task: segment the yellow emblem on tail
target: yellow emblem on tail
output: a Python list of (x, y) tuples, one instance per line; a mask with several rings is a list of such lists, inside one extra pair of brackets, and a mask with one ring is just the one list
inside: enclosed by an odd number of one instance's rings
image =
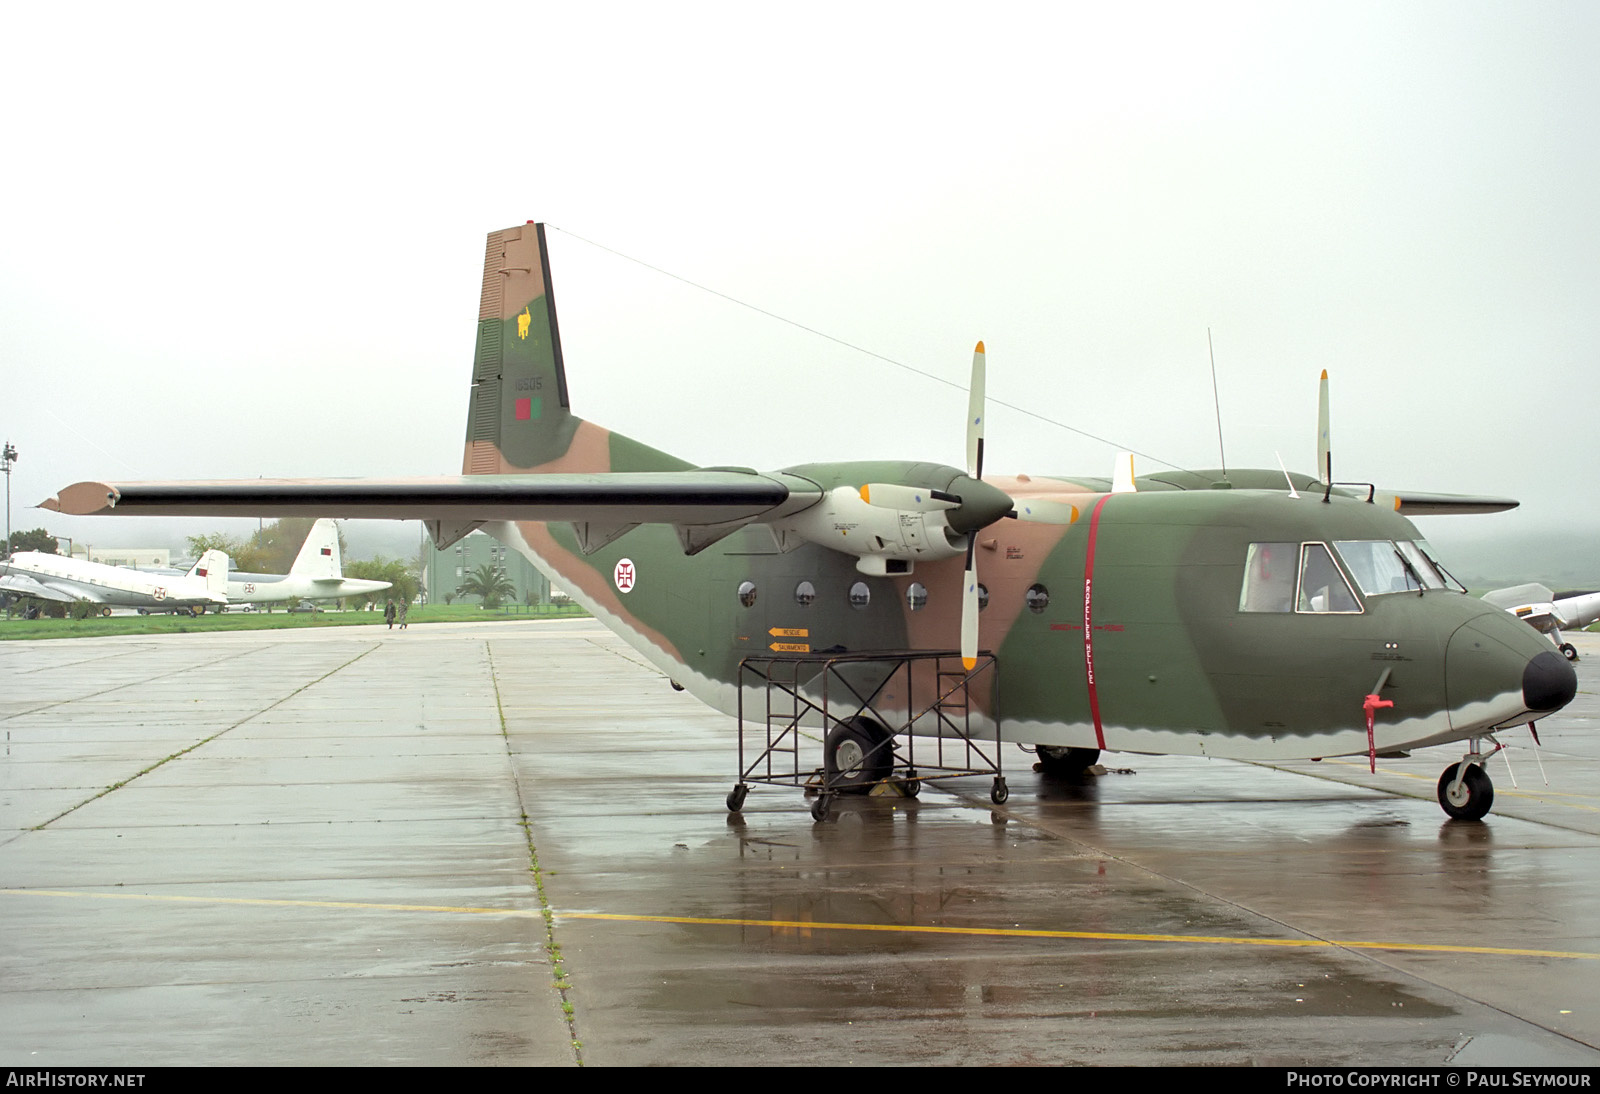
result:
[(524, 312), (518, 315), (517, 319), (518, 327), (518, 334), (520, 339), (526, 340), (531, 322), (531, 316), (528, 306), (525, 306)]

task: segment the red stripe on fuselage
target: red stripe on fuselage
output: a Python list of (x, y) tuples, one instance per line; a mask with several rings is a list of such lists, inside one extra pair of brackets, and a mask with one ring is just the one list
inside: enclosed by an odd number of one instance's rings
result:
[(1093, 589), (1093, 576), (1098, 528), (1102, 509), (1109, 497), (1105, 495), (1096, 504), (1091, 518), (1084, 571), (1084, 612), (1083, 623), (1084, 655), (1088, 700), (1096, 735), (1097, 747), (1104, 750), (1106, 746), (1100, 714), (1094, 664), (1092, 611)]

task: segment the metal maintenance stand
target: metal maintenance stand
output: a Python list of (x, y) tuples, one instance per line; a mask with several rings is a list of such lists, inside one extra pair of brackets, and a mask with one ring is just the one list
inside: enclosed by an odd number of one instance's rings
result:
[[(793, 786), (815, 795), (811, 813), (819, 821), (827, 817), (834, 795), (892, 792), (914, 797), (928, 780), (992, 774), (991, 799), (998, 805), (1009, 797), (1000, 762), (997, 658), (982, 653), (969, 673), (957, 651), (884, 651), (857, 653), (758, 654), (741, 660), (738, 677), (739, 779), (726, 798), (729, 811), (740, 812), (751, 784)], [(824, 726), (821, 766), (801, 762), (810, 736), (801, 732), (802, 721)], [(982, 696), (993, 728), (993, 740), (974, 737), (974, 696)], [(747, 712), (746, 695), (760, 688), (765, 708)]]

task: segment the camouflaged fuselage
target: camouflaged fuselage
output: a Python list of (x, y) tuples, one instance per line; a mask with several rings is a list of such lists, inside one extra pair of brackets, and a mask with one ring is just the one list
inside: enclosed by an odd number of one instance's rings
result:
[[(1044, 498), (1073, 505), (1074, 520), (1054, 525), (1003, 519), (977, 532), (978, 573), (988, 592), (978, 642), (999, 658), (998, 684), (977, 702), (999, 715), (1004, 738), (1027, 743), (1254, 758), (1325, 756), (1369, 751), (1362, 700), (1379, 688), (1395, 705), (1378, 716), (1372, 746), (1380, 752), (1467, 737), (1525, 714), (1525, 667), (1548, 646), (1506, 614), (1446, 588), (1360, 597), (1355, 612), (1243, 612), (1241, 593), (1249, 544), (1420, 539), (1412, 523), (1382, 506), (1338, 494), (1289, 496), (1279, 472), (1243, 471), (1229, 477), (1254, 489), (1212, 489), (1206, 473), (1176, 473), (1142, 480), (1139, 492), (1110, 494), (1104, 479), (987, 479), (1017, 499)], [(746, 524), (690, 554), (681, 531), (664, 524), (585, 529), (568, 523), (496, 522), (483, 527), (518, 550), (668, 675), (712, 707), (734, 713), (741, 659), (773, 652), (951, 650), (958, 645), (963, 563), (959, 558), (919, 562), (907, 576), (866, 576), (851, 555), (812, 543), (788, 543), (765, 524)], [(571, 415), (541, 229), (530, 226), (489, 237), (464, 474), (679, 471), (692, 465)], [(941, 487), (955, 469), (902, 461), (801, 465), (783, 473), (826, 489), (878, 480)]]

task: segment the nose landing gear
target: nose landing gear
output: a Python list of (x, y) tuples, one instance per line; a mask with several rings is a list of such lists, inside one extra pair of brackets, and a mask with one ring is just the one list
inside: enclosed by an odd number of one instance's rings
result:
[(1492, 780), (1483, 766), (1487, 756), (1478, 750), (1478, 739), (1474, 738), (1470, 743), (1472, 751), (1463, 756), (1461, 761), (1446, 768), (1439, 779), (1437, 795), (1440, 805), (1453, 820), (1480, 821), (1492, 808), (1494, 797)]

